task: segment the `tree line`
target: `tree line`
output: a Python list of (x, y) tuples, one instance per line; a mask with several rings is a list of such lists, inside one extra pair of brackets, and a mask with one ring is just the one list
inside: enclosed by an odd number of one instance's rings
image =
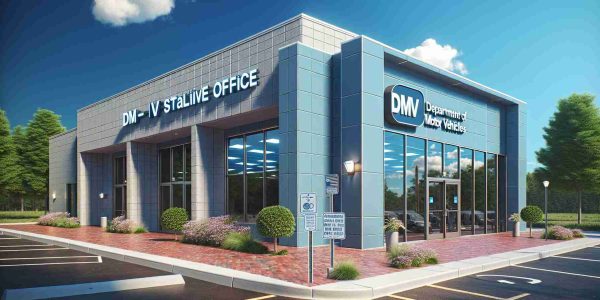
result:
[(556, 212), (570, 212), (574, 208), (578, 215), (578, 223), (581, 223), (581, 215), (586, 203), (586, 211), (600, 212), (600, 109), (595, 103), (595, 96), (588, 94), (573, 94), (567, 98), (559, 100), (556, 111), (550, 119), (549, 124), (544, 129), (545, 146), (536, 152), (537, 160), (542, 166), (528, 176), (528, 203), (543, 203), (543, 191), (542, 180), (550, 180), (550, 190), (549, 208)]
[(49, 137), (64, 132), (65, 128), (61, 125), (60, 116), (47, 109), (38, 109), (26, 126), (17, 125), (11, 130), (10, 123), (5, 111), (0, 108), (0, 210), (47, 210), (49, 167)]

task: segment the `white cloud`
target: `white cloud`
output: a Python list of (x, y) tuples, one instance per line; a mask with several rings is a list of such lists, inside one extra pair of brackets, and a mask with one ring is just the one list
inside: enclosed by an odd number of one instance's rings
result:
[(443, 69), (454, 72), (457, 72), (463, 75), (468, 74), (468, 71), (464, 63), (457, 58), (461, 55), (459, 50), (449, 45), (444, 45), (438, 44), (436, 40), (432, 38), (428, 38), (417, 47), (404, 50), (404, 53), (436, 66)]
[(123, 26), (132, 23), (141, 23), (154, 20), (159, 17), (170, 14), (175, 5), (174, 0), (95, 0), (92, 10), (95, 19), (103, 23), (115, 26)]

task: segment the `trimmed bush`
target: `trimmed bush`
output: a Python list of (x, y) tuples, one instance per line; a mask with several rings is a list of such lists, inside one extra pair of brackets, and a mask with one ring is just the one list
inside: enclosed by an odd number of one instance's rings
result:
[(333, 270), (330, 274), (330, 278), (338, 280), (353, 280), (357, 278), (360, 274), (355, 264), (351, 261), (344, 261), (342, 262), (336, 263)]
[(279, 205), (275, 206), (264, 207), (259, 213), (256, 220), (257, 228), (261, 235), (275, 239), (274, 240), (274, 252), (277, 252), (277, 248), (278, 238), (291, 236), (294, 232), (296, 226), (294, 216), (288, 208)]
[(182, 231), (184, 225), (188, 220), (187, 213), (185, 209), (177, 207), (173, 207), (166, 210), (162, 213), (161, 218), (161, 225), (163, 229), (178, 232)]
[(247, 253), (258, 254), (263, 254), (268, 253), (268, 248), (259, 242), (252, 239), (251, 235), (247, 233), (232, 232), (227, 235), (220, 248), (231, 250)]
[(523, 208), (520, 213), (521, 219), (525, 221), (529, 225), (530, 233), (530, 237), (532, 237), (532, 225), (535, 223), (540, 222), (543, 218), (543, 212), (539, 207), (532, 205)]
[(226, 216), (212, 217), (205, 220), (187, 222), (183, 227), (184, 242), (188, 243), (212, 246), (221, 246), (221, 245), (230, 233), (236, 232), (242, 234), (250, 234), (250, 228), (246, 226), (239, 226), (234, 223), (234, 219), (229, 216), (225, 215)]
[(66, 212), (56, 212), (52, 213), (49, 213), (41, 217), (37, 220), (39, 225), (59, 227), (68, 228), (75, 228), (80, 227), (80, 223), (78, 218), (74, 217), (70, 217), (70, 214)]
[(419, 267), (425, 264), (437, 264), (438, 260), (437, 253), (433, 249), (418, 247), (413, 247), (406, 244), (399, 245), (393, 246), (387, 254), (388, 260), (391, 266), (397, 268)]
[(585, 236), (582, 231), (583, 230), (577, 229), (572, 229), (573, 237), (576, 238), (584, 238)]
[(128, 219), (124, 216), (120, 216), (111, 220), (107, 229), (108, 232), (117, 233), (142, 233), (147, 232), (145, 228), (136, 224), (133, 220)]

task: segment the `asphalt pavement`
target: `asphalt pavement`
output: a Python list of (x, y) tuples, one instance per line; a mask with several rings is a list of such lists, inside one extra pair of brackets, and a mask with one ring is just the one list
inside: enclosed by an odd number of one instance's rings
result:
[(390, 295), (378, 299), (402, 299), (406, 300), (415, 299), (600, 299), (600, 247), (591, 247), (535, 261), (476, 274)]
[[(167, 275), (171, 273), (108, 258), (94, 255), (57, 246), (40, 243), (7, 235), (0, 235), (0, 295), (7, 289), (11, 290), (53, 286), (68, 286), (76, 284), (95, 283), (110, 281), (144, 278)], [(280, 297), (227, 287), (206, 282), (183, 276), (185, 284), (120, 291), (65, 297), (62, 299), (213, 299), (285, 299)]]

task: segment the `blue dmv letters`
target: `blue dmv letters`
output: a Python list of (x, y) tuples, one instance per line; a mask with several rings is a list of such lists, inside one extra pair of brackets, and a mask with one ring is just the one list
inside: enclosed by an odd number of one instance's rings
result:
[(385, 117), (388, 122), (414, 127), (422, 125), (424, 121), (425, 109), (424, 96), (420, 91), (401, 85), (394, 85), (386, 87), (384, 95), (385, 107)]

